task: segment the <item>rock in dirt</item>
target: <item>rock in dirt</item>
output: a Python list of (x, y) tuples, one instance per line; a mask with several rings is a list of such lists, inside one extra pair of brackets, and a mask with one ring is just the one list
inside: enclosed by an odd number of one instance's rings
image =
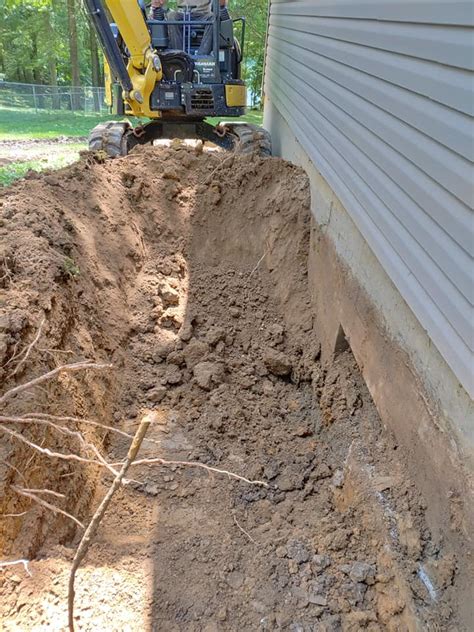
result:
[(214, 346), (221, 342), (225, 341), (226, 335), (226, 330), (222, 327), (213, 327), (207, 332), (206, 337), (206, 341), (210, 346)]
[(179, 304), (180, 297), (179, 292), (168, 284), (164, 284), (160, 289), (160, 295), (164, 305), (167, 306), (174, 306)]
[(224, 378), (224, 368), (222, 364), (207, 362), (201, 362), (195, 365), (193, 372), (196, 382), (203, 390), (211, 390), (212, 387), (221, 384)]
[(167, 363), (176, 365), (180, 367), (182, 367), (185, 363), (185, 359), (183, 351), (177, 350), (178, 351), (173, 351), (168, 355), (166, 359)]
[(287, 556), (291, 559), (300, 564), (307, 562), (310, 558), (310, 551), (306, 544), (301, 541), (294, 539), (290, 539), (287, 544)]
[(317, 573), (321, 572), (327, 568), (331, 565), (331, 560), (330, 556), (315, 554), (312, 559), (312, 567)]
[(164, 378), (165, 383), (172, 385), (177, 385), (181, 383), (183, 378), (182, 373), (177, 365), (168, 365)]
[(282, 491), (286, 492), (296, 490), (302, 489), (304, 487), (305, 475), (303, 468), (293, 467), (294, 468), (289, 467), (277, 477), (277, 482), (278, 488)]
[(357, 561), (352, 564), (346, 564), (341, 566), (341, 570), (345, 573), (355, 582), (364, 582), (370, 585), (375, 583), (376, 569), (375, 565), (364, 562)]
[(192, 339), (186, 347), (183, 353), (185, 358), (186, 366), (190, 369), (192, 369), (200, 362), (205, 358), (209, 351), (209, 345), (202, 341), (196, 339)]
[(168, 389), (164, 386), (161, 385), (154, 388), (147, 393), (148, 400), (153, 403), (159, 403), (163, 400), (167, 393)]
[(269, 372), (276, 376), (283, 377), (288, 376), (292, 370), (292, 363), (288, 356), (282, 352), (273, 349), (269, 349), (265, 352), (263, 360), (265, 365)]

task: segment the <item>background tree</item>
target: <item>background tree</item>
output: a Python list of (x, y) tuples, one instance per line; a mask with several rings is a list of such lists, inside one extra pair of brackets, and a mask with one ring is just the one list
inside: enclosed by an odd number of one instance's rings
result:
[[(55, 106), (59, 106), (59, 94), (54, 92), (54, 86), (103, 85), (102, 55), (98, 46), (95, 32), (91, 29), (80, 0), (0, 0), (0, 72), (7, 81), (53, 85), (53, 98)], [(268, 0), (229, 0), (229, 7), (233, 17), (245, 16), (247, 20), (247, 34), (244, 55), (243, 75), (247, 82), (254, 105), (259, 105), (262, 77)]]

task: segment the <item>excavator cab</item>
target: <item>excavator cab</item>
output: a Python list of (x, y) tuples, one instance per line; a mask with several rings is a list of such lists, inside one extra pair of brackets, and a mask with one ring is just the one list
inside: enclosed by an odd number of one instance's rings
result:
[(226, 9), (221, 13), (219, 0), (212, 0), (212, 16), (199, 17), (188, 9), (166, 12), (161, 7), (151, 19), (142, 0), (84, 0), (104, 51), (106, 60), (106, 94), (113, 114), (144, 119), (143, 123), (133, 128), (128, 121), (107, 122), (97, 126), (90, 135), (89, 146), (91, 150), (102, 150), (112, 157), (127, 154), (134, 145), (152, 142), (159, 138), (196, 138), (216, 144), (226, 149), (247, 153), (255, 150), (264, 155), (272, 153), (268, 133), (256, 126), (239, 123), (212, 125), (205, 121), (206, 117), (238, 118), (246, 113), (246, 87), (241, 78), (242, 53), (245, 43), (246, 18), (231, 19)]

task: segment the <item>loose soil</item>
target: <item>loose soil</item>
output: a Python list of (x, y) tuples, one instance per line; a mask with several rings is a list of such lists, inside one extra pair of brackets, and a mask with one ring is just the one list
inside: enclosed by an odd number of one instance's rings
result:
[[(193, 467), (139, 465), (130, 472), (134, 482), (119, 491), (77, 576), (76, 621), (79, 630), (183, 632), (414, 630), (461, 630), (456, 617), (456, 560), (428, 531), (424, 517), (424, 501), (408, 477), (403, 455), (381, 423), (349, 348), (336, 356), (331, 366), (322, 366), (307, 281), (307, 262), (310, 226), (309, 187), (304, 171), (280, 160), (209, 153), (180, 146), (141, 149), (127, 158), (102, 163), (87, 153), (77, 165), (41, 176), (34, 174), (0, 194), (1, 265), (0, 342), (2, 392), (62, 364), (87, 359), (112, 362), (113, 370), (68, 374), (9, 400), (1, 415), (26, 415), (35, 412), (91, 419), (132, 434), (145, 410), (159, 410), (160, 422), (151, 428), (139, 456), (198, 462), (268, 483), (266, 488)], [(0, 446), (0, 560), (28, 559), (31, 576), (20, 565), (4, 568), (0, 576), (2, 630), (65, 630), (67, 577), (81, 530), (70, 520), (16, 493), (12, 486), (52, 490), (66, 497), (41, 496), (87, 523), (112, 478), (98, 466), (41, 455), (14, 437), (3, 434)], [(76, 439), (43, 424), (8, 424), (26, 438), (57, 453), (80, 453)], [(126, 437), (84, 423), (64, 420), (62, 424), (81, 431), (113, 462), (123, 461), (129, 442)], [(44, 318), (40, 339), (15, 375), (22, 351), (32, 342)]]

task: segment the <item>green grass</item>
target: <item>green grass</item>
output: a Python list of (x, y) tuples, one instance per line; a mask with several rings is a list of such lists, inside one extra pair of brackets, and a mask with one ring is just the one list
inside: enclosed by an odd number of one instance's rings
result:
[(42, 171), (48, 169), (58, 169), (73, 163), (79, 158), (79, 151), (86, 149), (86, 143), (72, 143), (55, 147), (48, 146), (45, 148), (39, 143), (36, 153), (32, 153), (31, 159), (20, 159), (0, 167), (0, 186), (6, 186), (18, 179), (24, 177), (29, 170)]
[[(237, 119), (229, 119), (229, 121), (237, 121), (251, 123), (257, 125), (262, 125), (263, 121), (263, 112), (256, 110), (251, 110), (249, 109), (246, 115)], [(222, 121), (224, 121), (228, 119), (226, 119), (215, 117), (217, 118), (210, 118), (212, 117), (206, 119), (206, 121), (214, 125)]]
[(92, 128), (100, 122), (112, 117), (90, 114), (80, 114), (58, 111), (36, 111), (32, 109), (20, 109), (0, 107), (0, 140), (21, 140), (57, 138), (61, 136), (74, 137), (87, 136)]
[[(74, 137), (87, 136), (93, 127), (102, 121), (114, 119), (108, 115), (87, 114), (79, 114), (63, 111), (37, 111), (30, 109), (8, 108), (0, 107), (0, 140), (23, 140), (56, 138), (61, 136)], [(262, 113), (251, 109), (247, 115), (238, 120), (261, 125), (263, 117)], [(215, 124), (222, 119), (209, 117), (208, 122)]]

